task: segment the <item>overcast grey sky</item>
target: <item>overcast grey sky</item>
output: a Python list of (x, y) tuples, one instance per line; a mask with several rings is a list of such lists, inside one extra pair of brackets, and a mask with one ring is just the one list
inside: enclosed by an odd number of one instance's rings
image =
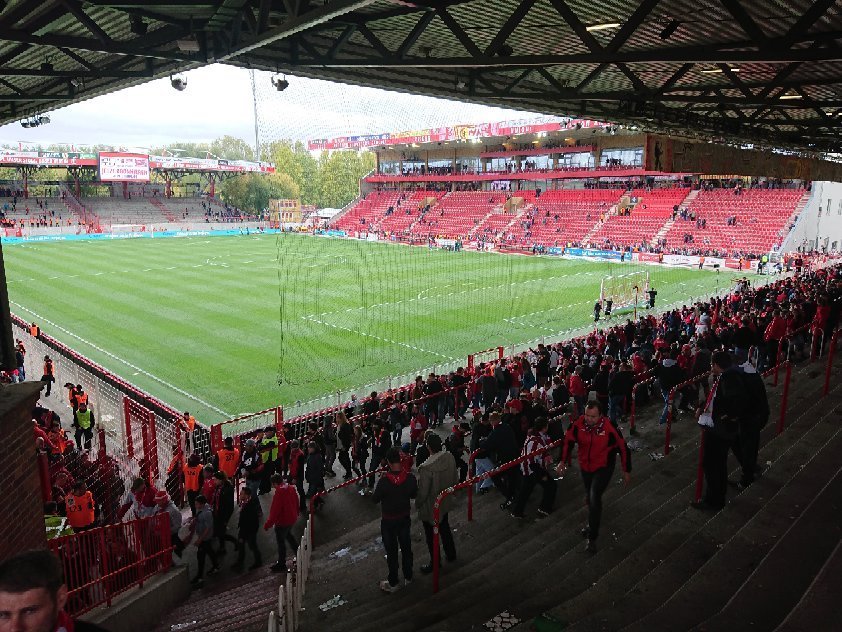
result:
[[(227, 134), (245, 139), (250, 145), (254, 144), (254, 112), (250, 75), (247, 70), (220, 65), (214, 65), (186, 73), (187, 89), (181, 93), (173, 89), (166, 78), (65, 107), (50, 113), (52, 123), (33, 129), (23, 129), (18, 122), (0, 127), (0, 143), (27, 143), (108, 144), (131, 147), (159, 146), (180, 141), (208, 141)], [(290, 87), (278, 93), (270, 83), (271, 73), (256, 72), (258, 114), (261, 142), (281, 138), (310, 139), (427, 128), (439, 126), (532, 118), (527, 113), (345, 85), (289, 76)]]

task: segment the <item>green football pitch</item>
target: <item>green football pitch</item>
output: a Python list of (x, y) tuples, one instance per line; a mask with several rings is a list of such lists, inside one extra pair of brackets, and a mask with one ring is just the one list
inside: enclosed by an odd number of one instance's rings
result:
[(602, 278), (646, 269), (658, 294), (658, 307), (684, 303), (728, 287), (733, 274), (615, 263), (449, 251), (287, 234), (233, 237), (96, 241), (10, 245), (3, 248), (12, 311), (26, 320), (39, 322), (43, 331), (179, 409), (188, 409), (206, 423), (278, 405), (310, 400), (341, 389), (343, 398), (354, 387), (385, 382), (385, 377), (464, 365), (468, 353), (497, 346), (558, 339), (589, 325)]

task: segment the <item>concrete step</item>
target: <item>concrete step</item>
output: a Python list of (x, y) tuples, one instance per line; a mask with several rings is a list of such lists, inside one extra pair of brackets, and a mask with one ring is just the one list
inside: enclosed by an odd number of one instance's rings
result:
[[(769, 630), (786, 615), (838, 540), (840, 531), (825, 523), (824, 538), (818, 537), (817, 544), (831, 540), (830, 547), (810, 546), (808, 557), (817, 564), (800, 592), (790, 579), (791, 571), (777, 576), (777, 583), (789, 595), (776, 600), (768, 582), (762, 584), (766, 590), (759, 596), (746, 586), (759, 587), (757, 571), (769, 562), (771, 553), (783, 542), (791, 542), (802, 530), (793, 527), (809, 524), (815, 512), (817, 499), (826, 498), (828, 475), (833, 478), (839, 462), (831, 449), (842, 447), (842, 429), (838, 429), (830, 442), (796, 472), (795, 476), (746, 523), (678, 590), (656, 611), (627, 628), (628, 632), (656, 629), (665, 625), (677, 630), (693, 628), (727, 603), (737, 594), (756, 605), (750, 612), (728, 607), (726, 613), (702, 624), (707, 629), (744, 629)], [(799, 561), (792, 570), (809, 573), (810, 566)], [(839, 428), (839, 413), (822, 422)], [(733, 622), (742, 620), (745, 615), (746, 625), (731, 626)], [(799, 557), (806, 552), (797, 548), (790, 551)], [(772, 625), (757, 625), (756, 619), (761, 620)], [(824, 508), (824, 516), (833, 503), (829, 503)], [(813, 495), (817, 489), (822, 490), (817, 497)], [(785, 574), (788, 581), (779, 582)], [(722, 627), (723, 620), (728, 622), (726, 628)]]
[[(789, 527), (783, 535), (775, 540), (772, 548), (719, 613), (701, 623), (701, 627), (710, 632), (745, 629), (760, 630), (774, 630), (788, 615), (809, 588), (839, 545), (842, 537), (842, 522), (838, 519), (842, 513), (842, 470), (839, 466), (838, 452), (829, 454), (824, 450), (822, 460), (822, 468), (815, 468), (815, 480), (808, 486), (803, 475), (794, 484), (793, 505), (780, 516), (782, 523), (789, 522)], [(805, 502), (817, 488), (822, 489), (805, 506)], [(815, 629), (830, 629), (826, 625)], [(842, 574), (836, 580), (842, 580)]]
[[(552, 517), (544, 521), (515, 521), (499, 510), (500, 497), (495, 493), (478, 498), (474, 523), (465, 522), (461, 511), (452, 512), (450, 521), (454, 530), (460, 561), (454, 566), (444, 564), (442, 582), (448, 594), (459, 595), (469, 603), (477, 574), (486, 574), (488, 550), (496, 552), (495, 567), (517, 566), (530, 563), (532, 557), (543, 558), (546, 554), (546, 533), (566, 533), (567, 537), (558, 543), (559, 555), (582, 543), (578, 531), (586, 518), (578, 476), (571, 481), (565, 479), (559, 487), (557, 502), (560, 507)], [(360, 570), (341, 581), (329, 579), (321, 586), (319, 580), (325, 580), (323, 569), (330, 568), (331, 579), (342, 569), (332, 560), (316, 560), (313, 572), (320, 579), (308, 583), (307, 603), (319, 603), (339, 591), (350, 603), (340, 611), (330, 611), (324, 615), (310, 612), (303, 617), (309, 624), (311, 615), (316, 615), (315, 626), (327, 625), (333, 629), (333, 618), (341, 617), (337, 629), (350, 629), (359, 623), (348, 619), (361, 609), (360, 620), (372, 616), (388, 616), (392, 610), (405, 608), (419, 599), (417, 589), (429, 590), (429, 579), (420, 578), (420, 586), (390, 596), (378, 606), (376, 600), (379, 596), (375, 580), (385, 575), (382, 548), (378, 548), (368, 563), (369, 579), (360, 586)], [(688, 465), (694, 461), (695, 453), (689, 448), (675, 455), (676, 461), (669, 467), (664, 467), (666, 460), (655, 464), (648, 460), (635, 470), (635, 482), (629, 489), (617, 488), (606, 495), (606, 522), (617, 512), (631, 519), (645, 515), (644, 508), (651, 509), (659, 497), (656, 492), (665, 485), (675, 484), (678, 459), (683, 456)], [(447, 599), (440, 596), (427, 604), (425, 617), (434, 621), (451, 614)], [(427, 560), (426, 546), (416, 526), (413, 531), (413, 548), (418, 566)], [(641, 490), (650, 490), (645, 495), (650, 501), (633, 513), (633, 492), (645, 493)], [(515, 538), (520, 544), (515, 551), (510, 544)], [(537, 492), (532, 504), (539, 502)], [(374, 533), (370, 533), (368, 540), (372, 543)]]
[[(613, 542), (609, 550), (602, 549), (590, 562), (556, 583), (563, 586), (563, 590), (546, 589), (522, 601), (514, 611), (528, 621), (538, 612), (551, 608), (562, 600), (569, 599), (562, 607), (545, 613), (544, 622), (573, 622), (616, 603), (630, 587), (644, 578), (661, 564), (674, 551), (687, 541), (690, 536), (706, 526), (695, 511), (683, 511), (687, 502), (681, 504), (682, 511), (660, 531), (643, 524), (644, 534), (631, 532)], [(800, 410), (800, 415), (788, 426), (795, 432), (787, 432), (773, 439), (774, 431), (771, 425), (764, 429), (761, 439), (761, 463), (778, 458), (798, 436), (796, 432), (801, 432), (815, 421), (812, 415), (826, 404), (818, 405), (820, 384), (818, 380), (807, 377), (816, 371), (806, 366), (799, 376), (801, 382), (798, 389), (793, 389), (792, 410)], [(517, 627), (518, 631), (531, 629), (529, 622)], [(692, 485), (687, 484), (686, 497), (690, 498)], [(640, 545), (641, 537), (646, 541)]]
[[(683, 516), (679, 516), (663, 533), (655, 534), (642, 551), (650, 561), (648, 572), (638, 579), (640, 569), (633, 562), (645, 569), (640, 555), (634, 555), (618, 569), (610, 590), (601, 580), (581, 599), (575, 599), (550, 612), (559, 619), (573, 623), (570, 630), (617, 630), (648, 615), (662, 605), (664, 601), (691, 578), (750, 520), (802, 470), (801, 465), (826, 446), (828, 439), (835, 436), (838, 445), (842, 445), (842, 435), (837, 436), (832, 423), (816, 423), (812, 426), (797, 424), (770, 447), (781, 452), (776, 456), (764, 449), (764, 460), (772, 456), (773, 465), (763, 477), (729, 504), (726, 509), (712, 517), (694, 518), (697, 512), (688, 509)], [(812, 409), (800, 418), (811, 424)], [(617, 582), (624, 575), (630, 575), (632, 581)], [(617, 596), (612, 600), (606, 600), (605, 595)], [(597, 611), (594, 605), (602, 602), (602, 607)], [(686, 629), (678, 626), (673, 629)]]
[[(481, 529), (461, 523), (452, 514), (451, 523), (457, 530), (456, 537), (460, 560), (457, 566), (443, 568), (444, 590), (458, 600), (459, 608), (454, 608), (451, 599), (441, 595), (418, 606), (417, 586), (392, 595), (378, 595), (374, 579), (385, 573), (381, 550), (363, 565), (369, 576), (365, 586), (359, 584), (360, 572), (339, 578), (335, 574), (339, 569), (315, 561), (319, 576), (330, 574), (338, 580), (323, 578), (323, 585), (308, 584), (308, 603), (320, 603), (321, 598), (340, 593), (350, 602), (340, 609), (326, 613), (306, 612), (304, 629), (357, 629), (373, 618), (390, 627), (418, 630), (429, 624), (431, 630), (466, 629), (491, 617), (509, 604), (520, 605), (532, 598), (533, 608), (558, 603), (558, 592), (537, 590), (549, 603), (535, 599), (536, 587), (528, 582), (504, 582), (507, 571), (518, 575), (538, 571), (541, 577), (554, 576), (553, 562), (558, 562), (560, 570), (573, 576), (591, 575), (593, 567), (603, 567), (596, 576), (609, 571), (651, 533), (685, 508), (690, 497), (689, 472), (694, 472), (695, 450), (691, 443), (685, 443), (684, 463), (678, 453), (658, 463), (655, 475), (644, 475), (646, 468), (636, 468), (634, 486), (615, 498), (609, 491), (605, 517), (606, 527), (616, 533), (633, 535), (620, 537), (611, 556), (602, 552), (590, 561), (576, 557), (581, 543), (576, 533), (584, 518), (578, 481), (559, 490), (568, 495), (559, 513), (567, 515), (560, 525), (555, 516), (539, 526), (517, 523), (516, 528), (495, 509), (483, 520)], [(815, 386), (802, 377), (801, 388), (792, 388), (793, 403), (799, 399), (816, 402)], [(417, 560), (426, 558), (426, 548), (417, 532), (413, 541)], [(493, 550), (496, 558), (490, 563), (484, 554)], [(547, 543), (546, 532), (554, 534), (554, 539)], [(623, 501), (630, 491), (635, 491), (630, 500)], [(510, 546), (514, 537), (518, 540), (518, 547)], [(495, 593), (503, 595), (503, 599), (493, 597)]]
[(839, 624), (838, 617), (838, 597), (842, 590), (842, 542), (839, 542), (812, 583), (802, 596), (800, 600), (780, 625), (776, 628), (776, 632), (814, 632), (818, 630), (831, 630)]

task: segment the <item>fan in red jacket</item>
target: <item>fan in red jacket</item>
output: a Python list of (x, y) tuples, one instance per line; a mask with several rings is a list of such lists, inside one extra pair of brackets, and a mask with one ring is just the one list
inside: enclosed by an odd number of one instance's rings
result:
[(278, 562), (271, 567), (272, 572), (287, 572), (286, 555), (286, 545), (287, 541), (295, 552), (298, 545), (290, 531), (298, 519), (300, 499), (296, 488), (287, 483), (282, 475), (275, 474), (270, 478), (274, 488), (274, 494), (268, 517), (264, 526), (264, 530), (274, 527), (278, 551)]
[(573, 422), (566, 432), (559, 470), (563, 473), (570, 461), (574, 444), (578, 446), (578, 459), (586, 493), (589, 510), (588, 525), (582, 533), (588, 539), (587, 551), (592, 553), (596, 551), (595, 542), (598, 536), (602, 510), (602, 495), (612, 478), (615, 464), (614, 454), (619, 451), (622, 465), (624, 482), (628, 484), (630, 480), (631, 458), (629, 450), (623, 438), (611, 423), (607, 417), (601, 416), (598, 402), (587, 402), (584, 415)]

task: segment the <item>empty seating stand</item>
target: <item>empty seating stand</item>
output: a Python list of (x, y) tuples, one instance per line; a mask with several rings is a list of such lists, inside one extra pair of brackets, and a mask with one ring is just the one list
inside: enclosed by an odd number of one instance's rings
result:
[[(695, 199), (690, 202), (688, 209), (695, 217), (705, 219), (707, 226), (703, 229), (697, 228), (696, 221), (676, 219), (666, 236), (668, 248), (696, 248), (725, 250), (731, 252), (767, 252), (774, 246), (781, 243), (788, 229), (788, 223), (796, 208), (806, 193), (803, 189), (748, 189), (737, 195), (734, 189), (718, 189), (711, 191), (701, 191)], [(686, 244), (683, 237), (687, 234), (692, 235), (692, 242)], [(737, 223), (728, 225), (728, 218), (735, 218)]]
[(616, 246), (634, 246), (643, 243), (649, 244), (657, 234), (671, 218), (674, 206), (682, 204), (690, 189), (678, 188), (676, 189), (655, 189), (651, 191), (637, 189), (630, 191), (626, 194), (632, 207), (629, 215), (613, 215), (596, 231), (592, 234), (589, 240), (592, 245), (600, 246), (608, 244)]

